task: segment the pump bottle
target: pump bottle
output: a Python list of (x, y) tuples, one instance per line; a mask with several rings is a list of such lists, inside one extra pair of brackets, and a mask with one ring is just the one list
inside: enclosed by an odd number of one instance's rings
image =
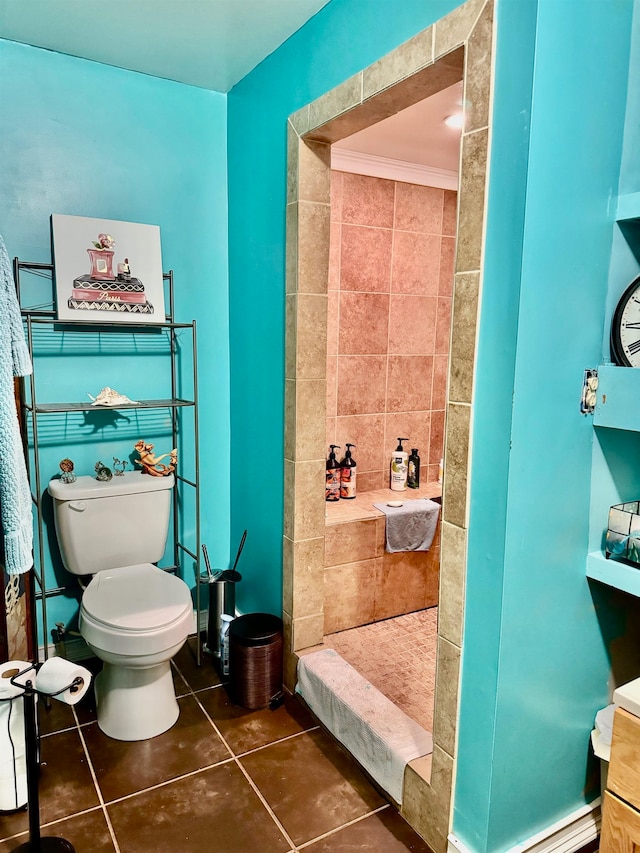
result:
[(340, 497), (343, 499), (355, 499), (356, 495), (356, 462), (352, 457), (350, 448), (355, 447), (355, 444), (347, 443), (345, 455), (340, 464), (340, 477), (341, 481), (340, 490)]
[(390, 475), (390, 486), (391, 490), (400, 491), (406, 490), (407, 485), (408, 459), (408, 455), (402, 446), (402, 441), (408, 441), (408, 438), (402, 438), (398, 437), (398, 446), (391, 456)]
[(420, 480), (420, 458), (418, 453), (418, 449), (412, 449), (408, 461), (407, 486), (410, 488), (415, 489), (419, 488)]
[(337, 459), (335, 455), (335, 450), (340, 448), (338, 445), (330, 445), (330, 452), (326, 464), (326, 475), (325, 500), (329, 502), (339, 501), (340, 497), (340, 474), (341, 470)]

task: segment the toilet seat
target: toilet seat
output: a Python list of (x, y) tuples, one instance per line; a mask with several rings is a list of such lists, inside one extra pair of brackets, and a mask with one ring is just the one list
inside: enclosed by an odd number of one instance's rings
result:
[(182, 580), (148, 563), (98, 572), (84, 592), (80, 610), (80, 632), (87, 642), (99, 649), (133, 656), (156, 653), (184, 641), (191, 627), (193, 607), (189, 588)]

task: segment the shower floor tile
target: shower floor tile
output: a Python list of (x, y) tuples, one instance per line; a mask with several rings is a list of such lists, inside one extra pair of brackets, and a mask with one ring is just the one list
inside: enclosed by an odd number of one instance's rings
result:
[(437, 607), (427, 609), (324, 636), (324, 645), (334, 649), (364, 677), (410, 717), (428, 731), (433, 731), (433, 720), (437, 635)]

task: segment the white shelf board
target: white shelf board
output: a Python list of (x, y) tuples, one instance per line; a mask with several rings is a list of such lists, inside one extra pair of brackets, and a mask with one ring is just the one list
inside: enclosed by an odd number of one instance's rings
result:
[(612, 559), (606, 559), (602, 552), (592, 552), (587, 555), (586, 573), (587, 577), (628, 593), (640, 598), (640, 568)]
[(594, 415), (593, 425), (640, 432), (640, 368), (623, 367), (609, 364), (598, 367), (598, 383), (597, 400)]
[(618, 197), (616, 209), (616, 221), (626, 221), (640, 218), (640, 192), (623, 194)]

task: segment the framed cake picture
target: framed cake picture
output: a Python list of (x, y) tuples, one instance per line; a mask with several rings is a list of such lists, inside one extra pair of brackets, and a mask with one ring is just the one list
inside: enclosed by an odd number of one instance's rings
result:
[(52, 214), (52, 229), (57, 315), (58, 320), (80, 320), (84, 322), (165, 323), (163, 276), (159, 226), (153, 225), (59, 214)]

